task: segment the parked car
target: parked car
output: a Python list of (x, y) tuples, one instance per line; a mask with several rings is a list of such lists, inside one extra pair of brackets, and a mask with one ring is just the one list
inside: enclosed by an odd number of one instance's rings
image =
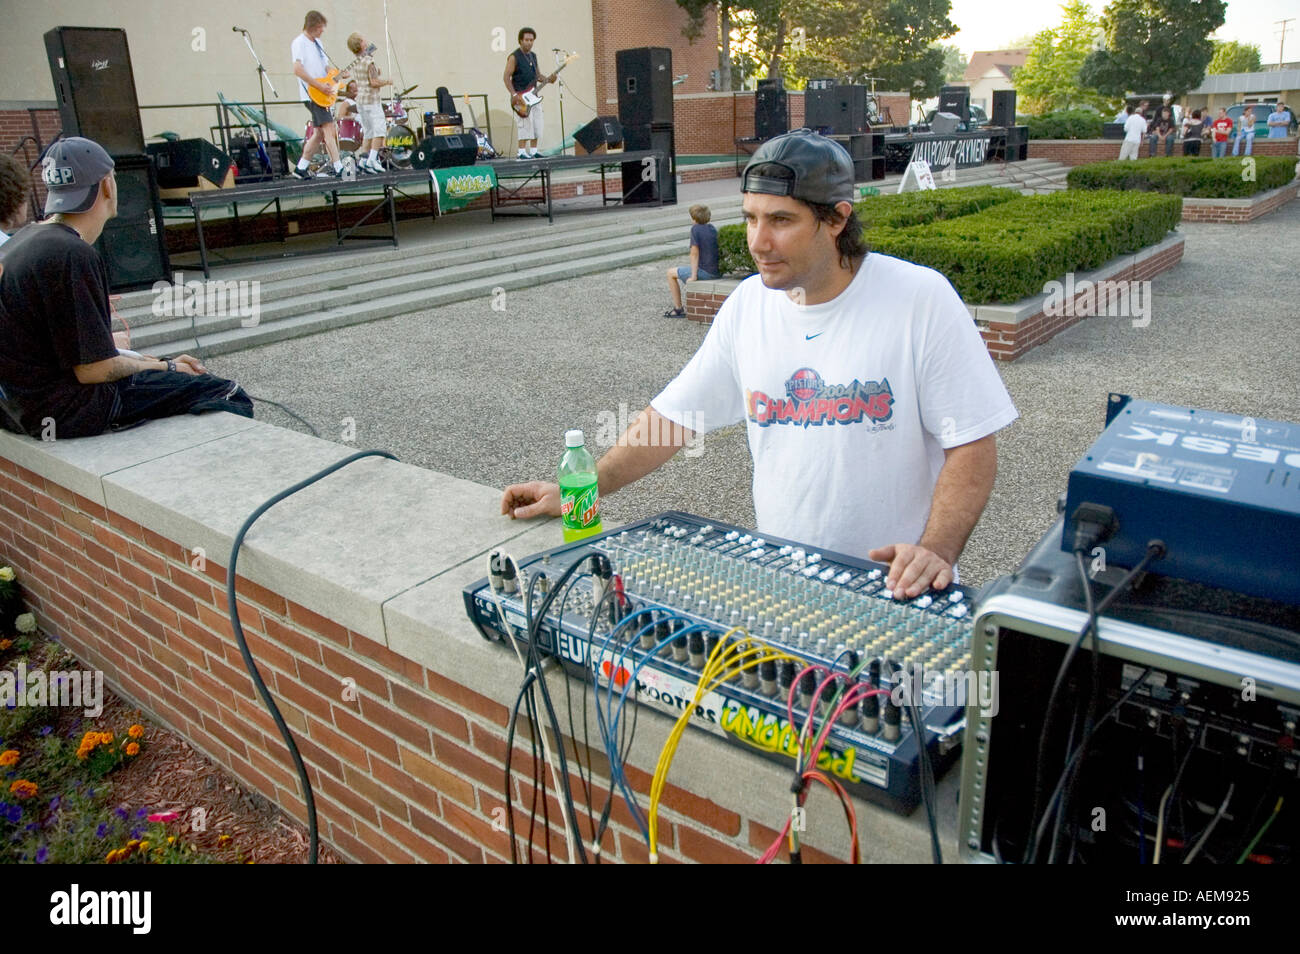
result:
[[(1247, 106), (1253, 106), (1255, 115), (1255, 131), (1256, 139), (1264, 139), (1268, 137), (1269, 129), (1267, 122), (1268, 117), (1274, 110), (1277, 105), (1273, 102), (1268, 103), (1238, 103), (1227, 107), (1227, 113), (1234, 123), (1234, 137), (1241, 126), (1241, 118)], [(1293, 112), (1291, 126), (1287, 133), (1294, 131), (1296, 127), (1296, 119)]]

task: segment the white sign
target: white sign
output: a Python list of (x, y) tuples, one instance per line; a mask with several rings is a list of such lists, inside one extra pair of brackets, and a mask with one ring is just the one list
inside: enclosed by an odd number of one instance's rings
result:
[(937, 188), (929, 163), (923, 160), (910, 161), (898, 188), (898, 193), (916, 190), (933, 190)]

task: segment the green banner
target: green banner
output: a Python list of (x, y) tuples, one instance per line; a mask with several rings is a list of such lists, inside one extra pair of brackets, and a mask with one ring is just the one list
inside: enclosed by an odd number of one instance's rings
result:
[(434, 169), (430, 172), (438, 197), (439, 212), (445, 212), (460, 209), (497, 186), (497, 179), (494, 168), (489, 165), (473, 165)]

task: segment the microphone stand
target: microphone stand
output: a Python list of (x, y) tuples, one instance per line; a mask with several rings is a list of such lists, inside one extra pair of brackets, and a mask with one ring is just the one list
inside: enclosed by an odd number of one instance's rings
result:
[[(564, 120), (564, 91), (565, 82), (561, 77), (557, 77), (557, 85), (559, 93), (559, 106), (561, 134), (561, 150), (560, 155), (564, 157), (567, 153), (566, 136)], [(553, 48), (558, 66), (563, 61), (562, 56), (562, 51)]]
[[(260, 58), (252, 45), (250, 35), (247, 30), (240, 30), (247, 46), (257, 65), (257, 70), (259, 77), (259, 90), (261, 102), (264, 132), (263, 141), (270, 141), (269, 115), (267, 110), (266, 95), (266, 87), (269, 86), (274, 97), (278, 99), (278, 94)], [(223, 141), (225, 135), (223, 130)]]

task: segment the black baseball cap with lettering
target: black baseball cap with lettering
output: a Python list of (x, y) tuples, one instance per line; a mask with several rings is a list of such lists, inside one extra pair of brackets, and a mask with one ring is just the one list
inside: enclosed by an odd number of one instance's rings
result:
[(114, 168), (114, 161), (100, 145), (91, 140), (79, 137), (56, 140), (47, 150), (41, 160), (41, 177), (48, 191), (45, 206), (45, 214), (86, 212), (94, 205), (99, 184)]
[[(854, 174), (852, 161), (847, 151), (838, 143), (807, 128), (802, 128), (773, 138), (762, 144), (747, 163), (742, 180), (742, 191), (775, 195), (788, 195), (814, 204), (833, 205), (841, 201), (852, 202), (854, 193)], [(781, 167), (782, 175), (773, 175), (769, 167), (760, 174), (755, 170), (770, 165)]]

